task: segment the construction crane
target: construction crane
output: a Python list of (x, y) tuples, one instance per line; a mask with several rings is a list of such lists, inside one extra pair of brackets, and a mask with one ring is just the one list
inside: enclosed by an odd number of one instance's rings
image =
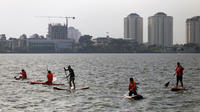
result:
[(66, 25), (68, 28), (68, 19), (75, 19), (75, 17), (69, 17), (65, 16), (67, 17), (57, 16), (37, 16), (35, 17), (46, 18), (65, 18), (66, 20)]
[(75, 19), (75, 17), (69, 17), (65, 16), (67, 17), (57, 16), (37, 16), (35, 17), (46, 18), (65, 18), (66, 20), (66, 29), (67, 27), (66, 35), (68, 39), (68, 19)]

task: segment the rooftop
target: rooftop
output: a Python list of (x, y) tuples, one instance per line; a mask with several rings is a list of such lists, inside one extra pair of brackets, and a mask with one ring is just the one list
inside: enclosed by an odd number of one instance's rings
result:
[(185, 21), (187, 22), (194, 21), (200, 21), (200, 16), (195, 16), (191, 18), (189, 18)]
[(166, 16), (168, 15), (163, 12), (159, 12), (154, 15), (155, 16)]
[(140, 16), (136, 13), (132, 13), (127, 16)]

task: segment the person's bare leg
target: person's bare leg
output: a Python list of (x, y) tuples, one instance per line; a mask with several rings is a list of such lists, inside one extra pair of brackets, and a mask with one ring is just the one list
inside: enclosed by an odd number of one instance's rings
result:
[(177, 79), (176, 86), (177, 89), (178, 85), (179, 80)]
[(71, 78), (69, 81), (69, 88), (70, 90), (72, 86), (71, 82)]
[(181, 85), (183, 88), (183, 81), (181, 79), (180, 83), (181, 81)]
[(72, 82), (74, 87), (74, 91), (76, 87), (75, 84), (74, 80), (73, 79)]

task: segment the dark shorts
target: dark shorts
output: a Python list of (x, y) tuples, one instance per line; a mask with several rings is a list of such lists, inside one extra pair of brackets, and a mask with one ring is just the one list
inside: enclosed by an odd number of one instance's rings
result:
[(44, 83), (48, 84), (52, 84), (52, 81), (47, 81)]
[(137, 91), (129, 91), (129, 96), (132, 96), (132, 94), (137, 95)]
[(177, 82), (180, 81), (182, 81), (183, 77), (182, 75), (178, 76), (177, 77)]
[(70, 81), (75, 80), (75, 77), (70, 77)]

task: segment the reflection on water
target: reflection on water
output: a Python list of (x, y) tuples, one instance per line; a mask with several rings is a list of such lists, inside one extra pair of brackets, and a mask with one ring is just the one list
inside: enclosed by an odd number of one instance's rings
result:
[[(37, 112), (68, 111), (82, 112), (80, 111), (93, 112), (100, 112), (104, 111), (109, 112), (113, 111), (114, 112), (121, 111), (125, 112), (140, 111), (146, 111), (153, 112), (158, 111), (162, 112), (165, 111), (169, 112), (180, 111), (187, 111), (198, 112), (200, 108), (200, 95), (199, 97), (200, 89), (200, 78), (199, 74), (200, 70), (200, 54), (0, 54), (0, 69), (1, 73), (0, 84), (0, 111), (5, 112), (33, 111)], [(29, 81), (46, 81), (47, 68), (53, 72), (57, 83), (65, 83), (66, 85), (59, 87), (68, 88), (68, 85), (63, 68), (65, 65), (70, 65), (74, 68), (76, 76), (75, 82), (76, 82), (78, 88), (87, 86), (91, 89), (72, 92), (53, 90), (51, 86), (37, 85), (29, 85)], [(172, 92), (168, 90), (175, 85), (175, 78), (173, 75), (175, 67), (177, 61), (180, 61), (183, 65), (185, 69), (184, 74), (184, 81), (185, 87), (189, 89), (188, 91)], [(127, 93), (128, 82), (130, 77), (134, 77), (137, 83), (139, 81), (139, 85), (138, 93), (143, 95), (145, 99), (138, 101), (131, 100), (123, 98), (123, 95)], [(29, 80), (19, 81), (12, 79), (23, 67), (27, 72)], [(164, 84), (171, 80), (169, 88), (164, 88)]]

